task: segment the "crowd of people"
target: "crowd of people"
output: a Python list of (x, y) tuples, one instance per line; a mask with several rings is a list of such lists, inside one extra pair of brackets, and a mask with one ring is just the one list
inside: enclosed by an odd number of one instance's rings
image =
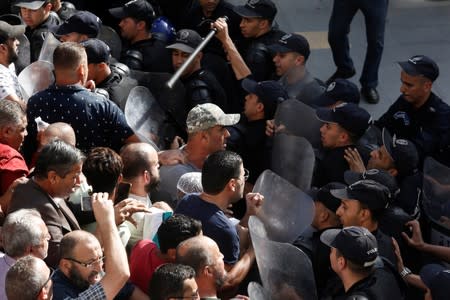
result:
[[(378, 69), (382, 54), (387, 3), (365, 0), (356, 5), (335, 0), (329, 26), (329, 41), (337, 71), (322, 82), (306, 66), (311, 51), (308, 40), (299, 33), (286, 33), (276, 24), (277, 4), (271, 0), (248, 0), (237, 6), (222, 0), (160, 0), (102, 1), (16, 0), (2, 2), (0, 20), (0, 210), (1, 218), (0, 299), (246, 299), (258, 297), (247, 290), (250, 281), (260, 282), (265, 299), (306, 299), (305, 282), (288, 270), (273, 269), (260, 260), (251, 233), (257, 217), (267, 221), (264, 204), (278, 199), (260, 193), (260, 176), (266, 169), (279, 170), (282, 159), (290, 158), (293, 176), (285, 176), (315, 208), (310, 226), (299, 228), (295, 239), (281, 245), (307, 257), (306, 277), (314, 286), (307, 294), (320, 299), (447, 299), (450, 291), (450, 245), (436, 243), (436, 233), (445, 241), (450, 241), (448, 178), (434, 178), (427, 166), (431, 160), (450, 177), (450, 107), (431, 90), (440, 70), (436, 62), (425, 54), (400, 59), (401, 95), (377, 121), (359, 104), (361, 98), (372, 104), (378, 103)], [(350, 23), (357, 10), (361, 10), (367, 19), (368, 50), (360, 80), (361, 88), (349, 80), (356, 72), (348, 52), (348, 34)], [(51, 53), (52, 83), (29, 96), (17, 74), (31, 64), (36, 75), (26, 81), (45, 76), (36, 65), (49, 50), (47, 43), (52, 38), (59, 40)], [(211, 31), (216, 36), (185, 66), (186, 62)], [(164, 87), (162, 83), (180, 69), (175, 89)], [(436, 202), (425, 186), (446, 200)], [(287, 218), (276, 220), (282, 227), (290, 227)], [(267, 286), (267, 273), (279, 289)], [(134, 92), (142, 86), (148, 93)], [(279, 257), (288, 264), (292, 257)], [(283, 199), (284, 204), (299, 199)]]

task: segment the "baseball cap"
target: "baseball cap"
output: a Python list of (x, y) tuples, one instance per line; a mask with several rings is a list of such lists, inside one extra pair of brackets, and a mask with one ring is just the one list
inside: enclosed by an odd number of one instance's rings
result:
[(334, 104), (338, 101), (357, 104), (360, 102), (360, 93), (357, 86), (352, 82), (348, 80), (340, 78), (336, 79), (328, 85), (324, 93), (323, 93), (314, 100), (314, 105), (321, 107), (326, 107)]
[(260, 101), (264, 104), (264, 108), (265, 114), (266, 119), (271, 119), (275, 113), (278, 103), (283, 101), (287, 99), (288, 95), (284, 87), (277, 81), (273, 81), (273, 80), (257, 82), (254, 80), (246, 78), (242, 82), (242, 87), (246, 92), (251, 93), (257, 95)]
[(188, 29), (182, 29), (177, 32), (176, 37), (175, 43), (171, 44), (165, 48), (171, 49), (175, 49), (188, 53), (193, 53), (198, 46), (202, 42), (202, 38), (201, 37), (196, 31)]
[(187, 128), (188, 133), (193, 133), (199, 131), (206, 130), (213, 127), (217, 125), (226, 126), (230, 126), (238, 123), (240, 118), (240, 114), (225, 114), (217, 105), (210, 103), (206, 103), (197, 105), (189, 111), (186, 122)]
[(427, 287), (430, 289), (432, 298), (434, 300), (441, 300), (448, 299), (449, 296), (448, 287), (450, 284), (450, 270), (441, 265), (437, 264), (428, 264), (423, 267), (420, 272), (420, 277)]
[(273, 52), (283, 53), (290, 52), (296, 52), (300, 54), (307, 60), (310, 54), (310, 46), (308, 40), (303, 36), (299, 34), (291, 33), (293, 34), (287, 34), (281, 37), (276, 43), (269, 46), (268, 49)]
[(389, 189), (390, 195), (394, 197), (399, 192), (399, 188), (395, 179), (391, 174), (384, 170), (378, 169), (370, 169), (361, 173), (349, 170), (344, 172), (344, 179), (346, 183), (350, 185), (358, 181), (367, 179), (368, 180), (372, 180), (377, 182), (383, 185)]
[(335, 212), (341, 204), (341, 200), (332, 195), (330, 191), (334, 189), (343, 189), (347, 186), (343, 184), (338, 182), (332, 182), (325, 185), (318, 190), (317, 193), (313, 199), (316, 201), (323, 203), (325, 207), (327, 207), (330, 211)]
[(21, 7), (33, 10), (36, 10), (43, 6), (45, 2), (51, 2), (49, 1), (41, 1), (19, 0), (14, 3), (14, 7), (15, 6)]
[(86, 35), (91, 38), (97, 37), (101, 27), (102, 22), (98, 17), (90, 12), (86, 11), (78, 11), (69, 18), (62, 23), (58, 28), (55, 35), (63, 35), (68, 34), (74, 32)]
[(261, 18), (270, 20), (274, 19), (277, 12), (277, 9), (274, 3), (270, 0), (248, 0), (246, 4), (237, 6), (234, 9), (235, 12), (242, 17), (255, 18)]
[(356, 182), (350, 185), (344, 189), (339, 189), (331, 190), (331, 194), (336, 197), (340, 199), (350, 199), (357, 200), (366, 205), (371, 210), (378, 210), (383, 209), (387, 207), (390, 194), (388, 188), (381, 184), (375, 181), (371, 180), (364, 179)]
[(319, 120), (323, 122), (331, 123), (335, 123), (339, 125), (348, 131), (360, 137), (365, 133), (371, 123), (372, 119), (369, 113), (364, 109), (353, 103), (342, 103), (332, 108), (319, 108), (316, 110), (316, 114)]
[(421, 75), (431, 80), (431, 81), (435, 81), (439, 74), (439, 68), (435, 62), (435, 61), (428, 57), (424, 55), (415, 55), (410, 58), (406, 61), (402, 61), (398, 63), (404, 71), (408, 74), (412, 76), (417, 76)]
[(4, 21), (0, 21), (0, 42), (4, 42), (9, 39), (12, 38), (17, 38), (23, 34), (24, 34), (25, 30), (25, 25), (11, 25), (8, 23)]
[(401, 176), (405, 176), (413, 174), (417, 171), (419, 163), (419, 156), (416, 147), (412, 142), (405, 139), (397, 139), (395, 135), (392, 137), (386, 128), (383, 128), (382, 133), (382, 137), (383, 143), (388, 153), (394, 161), (396, 168)]
[(103, 63), (101, 62), (110, 63), (111, 53), (109, 46), (104, 42), (98, 39), (89, 39), (80, 43), (83, 45), (87, 54), (88, 64), (95, 63), (93, 64)]
[(122, 7), (118, 7), (109, 9), (110, 14), (114, 17), (119, 19), (123, 19), (129, 17), (136, 19), (150, 22), (154, 19), (155, 15), (154, 9), (150, 3), (145, 0), (132, 0), (128, 2)]
[(378, 248), (377, 241), (374, 235), (365, 228), (356, 226), (351, 226), (340, 229), (328, 229), (321, 234), (320, 239), (323, 243), (330, 247), (338, 249), (346, 259), (365, 267), (370, 267), (374, 265), (378, 256)]

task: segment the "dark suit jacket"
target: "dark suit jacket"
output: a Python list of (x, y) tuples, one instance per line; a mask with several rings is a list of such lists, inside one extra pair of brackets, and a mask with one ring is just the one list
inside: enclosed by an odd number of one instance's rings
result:
[(49, 243), (48, 255), (45, 260), (48, 265), (54, 268), (58, 267), (59, 259), (59, 245), (62, 238), (65, 234), (71, 231), (81, 229), (76, 218), (63, 199), (53, 198), (49, 195), (31, 178), (26, 184), (19, 185), (14, 191), (8, 213), (24, 208), (30, 209), (33, 208), (39, 211), (48, 229), (51, 236), (51, 239)]

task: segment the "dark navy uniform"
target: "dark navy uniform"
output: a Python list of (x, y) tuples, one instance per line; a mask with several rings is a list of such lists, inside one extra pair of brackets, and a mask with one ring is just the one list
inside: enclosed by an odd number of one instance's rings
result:
[(26, 28), (25, 34), (28, 39), (30, 43), (30, 48), (31, 62), (38, 60), (40, 52), (47, 34), (52, 31), (52, 33), (56, 31), (57, 27), (60, 23), (59, 17), (54, 13), (50, 13), (49, 17), (42, 23), (38, 26), (32, 30), (28, 25)]
[(188, 112), (192, 108), (198, 104), (209, 103), (213, 103), (219, 106), (222, 110), (227, 111), (228, 109), (227, 101), (224, 90), (217, 80), (213, 74), (206, 70), (202, 69), (193, 72), (189, 77), (181, 79), (185, 86), (185, 101)]
[(432, 92), (429, 98), (420, 108), (416, 109), (407, 101), (401, 95), (397, 100), (379, 120), (374, 123), (380, 128), (386, 127), (391, 134), (396, 134), (397, 138), (407, 139), (413, 142), (416, 146), (422, 162), (425, 156), (436, 154), (441, 147), (442, 142), (442, 138), (450, 129), (450, 107)]
[(275, 71), (275, 66), (273, 62), (273, 56), (268, 47), (269, 46), (276, 43), (280, 38), (286, 34), (284, 32), (276, 29), (272, 29), (272, 30), (254, 39), (245, 40), (243, 43), (245, 43), (248, 45), (239, 45), (238, 48), (245, 62), (252, 72), (252, 76), (255, 81), (261, 81), (268, 80), (272, 78)]
[(140, 70), (148, 72), (164, 72), (169, 73), (173, 72), (172, 67), (171, 53), (166, 47), (166, 43), (159, 39), (152, 37), (152, 38), (139, 41), (130, 45), (122, 53), (120, 61), (125, 64), (130, 68), (136, 70)]
[(325, 149), (323, 153), (323, 158), (317, 160), (316, 167), (314, 174), (312, 186), (321, 187), (328, 183), (333, 182), (338, 182), (345, 183), (344, 176), (344, 172), (349, 169), (348, 163), (344, 157), (344, 153), (345, 149), (350, 148), (355, 148), (354, 144), (349, 146), (339, 147), (331, 149)]

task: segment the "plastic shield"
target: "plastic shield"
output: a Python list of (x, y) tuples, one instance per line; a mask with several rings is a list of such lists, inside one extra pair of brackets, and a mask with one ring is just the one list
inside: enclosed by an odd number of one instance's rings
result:
[(256, 217), (252, 216), (249, 221), (249, 227), (252, 243), (255, 250), (256, 259), (264, 289), (270, 293), (270, 299), (288, 299), (292, 300), (303, 299), (317, 299), (315, 282), (313, 272), (312, 265), (307, 255), (296, 247), (290, 244), (277, 242), (269, 240), (257, 234), (263, 224)]
[(314, 150), (309, 142), (305, 138), (292, 135), (288, 135), (283, 133), (279, 133), (274, 136), (273, 143), (271, 169), (276, 173), (297, 187), (304, 191), (310, 189), (313, 175), (315, 160)]
[(248, 294), (250, 299), (265, 300), (270, 300), (269, 294), (261, 285), (256, 282), (250, 282), (247, 289), (248, 289)]
[(150, 91), (146, 87), (136, 86), (130, 92), (125, 107), (125, 116), (129, 125), (140, 138), (144, 141), (150, 143), (155, 146), (155, 144), (158, 145), (162, 137), (161, 129), (165, 119), (165, 113), (158, 104)]
[(61, 42), (50, 32), (48, 32), (44, 41), (38, 60), (41, 61), (45, 61), (51, 63), (53, 63), (53, 53), (56, 48)]
[(53, 64), (46, 61), (37, 61), (26, 67), (19, 75), (18, 79), (24, 93), (25, 102), (34, 94), (45, 89), (51, 85), (54, 81)]
[(275, 241), (292, 243), (311, 223), (314, 215), (314, 204), (312, 198), (293, 185), (270, 170), (265, 170), (259, 177), (255, 184), (253, 191), (261, 193), (264, 197), (264, 201), (261, 212), (257, 216), (264, 224), (268, 238)]
[(324, 124), (317, 119), (315, 110), (311, 107), (300, 101), (295, 99), (289, 99), (279, 104), (275, 116), (275, 120), (276, 132), (288, 134), (306, 138), (311, 144), (314, 149), (319, 149), (321, 145), (320, 127)]
[(431, 239), (433, 244), (440, 244), (450, 246), (450, 168), (438, 162), (431, 157), (427, 157), (424, 162), (423, 195), (422, 203), (426, 217), (432, 222), (432, 230)]
[(147, 87), (155, 97), (163, 110), (168, 114), (168, 121), (176, 126), (179, 131), (185, 131), (186, 124), (187, 110), (184, 99), (185, 93), (184, 85), (178, 80), (173, 87), (169, 89), (166, 85), (166, 82), (170, 79), (172, 75), (168, 73), (145, 72), (133, 70), (130, 71), (130, 76), (138, 81), (139, 85)]
[(13, 64), (15, 64), (16, 72), (19, 73), (30, 64), (31, 60), (30, 53), (30, 45), (29, 41), (25, 35), (24, 34), (19, 37), (18, 38), (19, 43), (18, 50), (18, 58), (16, 62)]
[(118, 35), (114, 29), (108, 26), (104, 25), (102, 25), (100, 29), (100, 31), (97, 38), (101, 40), (107, 44), (110, 48), (112, 57), (117, 58), (115, 59), (120, 59), (120, 57), (122, 49), (122, 42), (119, 35)]

